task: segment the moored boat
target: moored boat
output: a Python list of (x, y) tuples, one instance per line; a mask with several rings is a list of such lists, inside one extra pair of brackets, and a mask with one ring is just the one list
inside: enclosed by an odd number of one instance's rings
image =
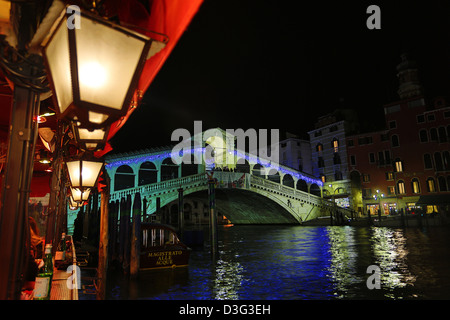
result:
[(191, 249), (188, 247), (178, 239), (176, 232), (173, 228), (167, 225), (155, 223), (144, 223), (141, 225), (142, 239), (140, 253), (140, 269), (141, 271), (160, 268), (171, 268), (188, 266), (189, 258)]

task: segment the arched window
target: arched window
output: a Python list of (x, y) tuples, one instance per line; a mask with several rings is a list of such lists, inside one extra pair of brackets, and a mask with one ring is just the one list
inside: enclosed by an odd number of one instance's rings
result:
[(322, 152), (323, 150), (323, 145), (320, 143), (319, 142), (316, 146), (316, 151), (318, 152)]
[(438, 133), (436, 128), (431, 128), (430, 131), (430, 140), (433, 141), (438, 141)]
[(444, 151), (443, 154), (443, 161), (445, 170), (450, 170), (450, 152), (448, 151)]
[(434, 158), (436, 167), (436, 171), (443, 171), (444, 169), (444, 167), (442, 159), (440, 152), (435, 152), (434, 154)]
[(411, 184), (412, 192), (416, 194), (420, 193), (420, 189), (419, 180), (417, 178), (414, 178), (411, 180)]
[(135, 176), (133, 170), (130, 166), (126, 165), (121, 165), (117, 170), (115, 174), (114, 181), (114, 191), (122, 190), (125, 189), (132, 188), (136, 185), (134, 185), (135, 181)]
[(294, 188), (294, 181), (291, 175), (289, 174), (285, 174), (283, 177), (283, 179), (282, 184), (289, 187)]
[(405, 194), (406, 192), (405, 185), (404, 181), (400, 180), (397, 183), (397, 188), (398, 194)]
[(395, 171), (398, 172), (403, 172), (403, 161), (398, 158), (396, 158), (394, 162), (395, 167)]
[(297, 190), (300, 190), (306, 192), (308, 191), (308, 189), (306, 181), (305, 181), (301, 179), (300, 178), (297, 182), (296, 187)]
[(169, 180), (173, 179), (178, 178), (178, 165), (173, 163), (172, 159), (171, 158), (167, 158), (162, 162), (161, 169), (161, 181)]
[(430, 176), (427, 180), (427, 191), (430, 192), (434, 192), (436, 191), (435, 180), (431, 177)]
[(447, 140), (446, 130), (445, 127), (441, 126), (441, 128), (440, 126), (438, 130), (439, 136), (439, 142), (442, 143), (446, 142)]
[(426, 129), (421, 129), (419, 133), (420, 138), (420, 142), (428, 142), (428, 134)]
[(268, 180), (278, 183), (280, 183), (280, 177), (279, 173), (277, 169), (270, 169), (268, 174), (267, 177)]
[(432, 169), (433, 167), (432, 158), (430, 154), (424, 154), (424, 168), (427, 169)]
[(151, 162), (147, 161), (143, 163), (142, 163), (139, 169), (138, 185), (144, 185), (154, 183), (158, 182), (157, 181), (157, 170), (155, 164)]
[(258, 164), (255, 164), (252, 170), (252, 174), (256, 176), (263, 177), (265, 177), (265, 169), (262, 165), (257, 163)]
[(392, 147), (397, 147), (401, 144), (399, 144), (399, 139), (398, 135), (395, 134), (391, 136), (391, 143)]
[(317, 184), (313, 183), (310, 187), (310, 194), (312, 194), (320, 197), (321, 195), (320, 187)]
[(446, 180), (444, 176), (439, 176), (438, 179), (439, 189), (441, 192), (446, 191), (447, 191), (447, 187)]
[(333, 138), (332, 143), (331, 141), (331, 146), (333, 150), (334, 153), (337, 153), (339, 148), (339, 142), (337, 138)]

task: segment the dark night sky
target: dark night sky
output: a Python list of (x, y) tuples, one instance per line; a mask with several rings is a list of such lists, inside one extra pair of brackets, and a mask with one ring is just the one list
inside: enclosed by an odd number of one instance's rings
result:
[[(203, 130), (214, 127), (229, 128), (264, 128), (303, 134), (312, 129), (315, 118), (340, 107), (357, 109), (362, 116), (369, 114), (371, 118), (383, 119), (383, 105), (397, 100), (396, 66), (400, 61), (400, 54), (406, 50), (417, 61), (427, 96), (450, 95), (450, 4), (449, 0), (435, 1), (316, 1), (299, 6), (297, 1), (205, 0), (197, 14), (146, 93), (142, 103), (112, 141), (115, 153), (169, 144), (172, 131), (180, 127), (193, 132), (193, 120), (203, 120)], [(381, 10), (381, 30), (367, 30), (367, 6), (377, 4)]]

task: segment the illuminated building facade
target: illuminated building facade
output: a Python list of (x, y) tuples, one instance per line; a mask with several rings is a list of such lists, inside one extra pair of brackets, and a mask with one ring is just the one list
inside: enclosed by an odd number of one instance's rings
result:
[(409, 60), (407, 56), (403, 54), (401, 63), (397, 67), (399, 82), (399, 92), (400, 100), (384, 106), (385, 122), (385, 129), (375, 132), (347, 136), (348, 163), (351, 181), (354, 190), (360, 190), (360, 194), (355, 191), (354, 204), (354, 209), (375, 214), (379, 208), (384, 215), (403, 209), (413, 212), (417, 205), (426, 206), (428, 214), (439, 209), (438, 207), (447, 205), (450, 191), (450, 108), (444, 98), (438, 98), (428, 101), (423, 94), (423, 90), (418, 79), (418, 71), (414, 62)]

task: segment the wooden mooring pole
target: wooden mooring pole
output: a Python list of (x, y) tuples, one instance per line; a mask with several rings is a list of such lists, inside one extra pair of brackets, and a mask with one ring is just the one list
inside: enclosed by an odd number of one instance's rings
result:
[(133, 207), (132, 212), (133, 223), (132, 227), (131, 240), (131, 245), (130, 268), (130, 277), (135, 279), (138, 275), (140, 262), (140, 251), (141, 235), (140, 237), (141, 229), (141, 208), (142, 206), (140, 193), (138, 191), (134, 197)]
[(109, 233), (109, 184), (110, 180), (105, 169), (103, 173), (106, 177), (106, 187), (102, 190), (101, 194), (100, 213), (100, 227), (99, 246), (98, 269), (98, 275), (99, 279), (97, 295), (97, 300), (105, 300), (108, 262)]
[(209, 198), (210, 220), (210, 224), (209, 222), (210, 230), (211, 255), (213, 259), (214, 261), (218, 256), (218, 246), (217, 223), (217, 216), (215, 208), (215, 180), (210, 178), (208, 181), (208, 194)]

